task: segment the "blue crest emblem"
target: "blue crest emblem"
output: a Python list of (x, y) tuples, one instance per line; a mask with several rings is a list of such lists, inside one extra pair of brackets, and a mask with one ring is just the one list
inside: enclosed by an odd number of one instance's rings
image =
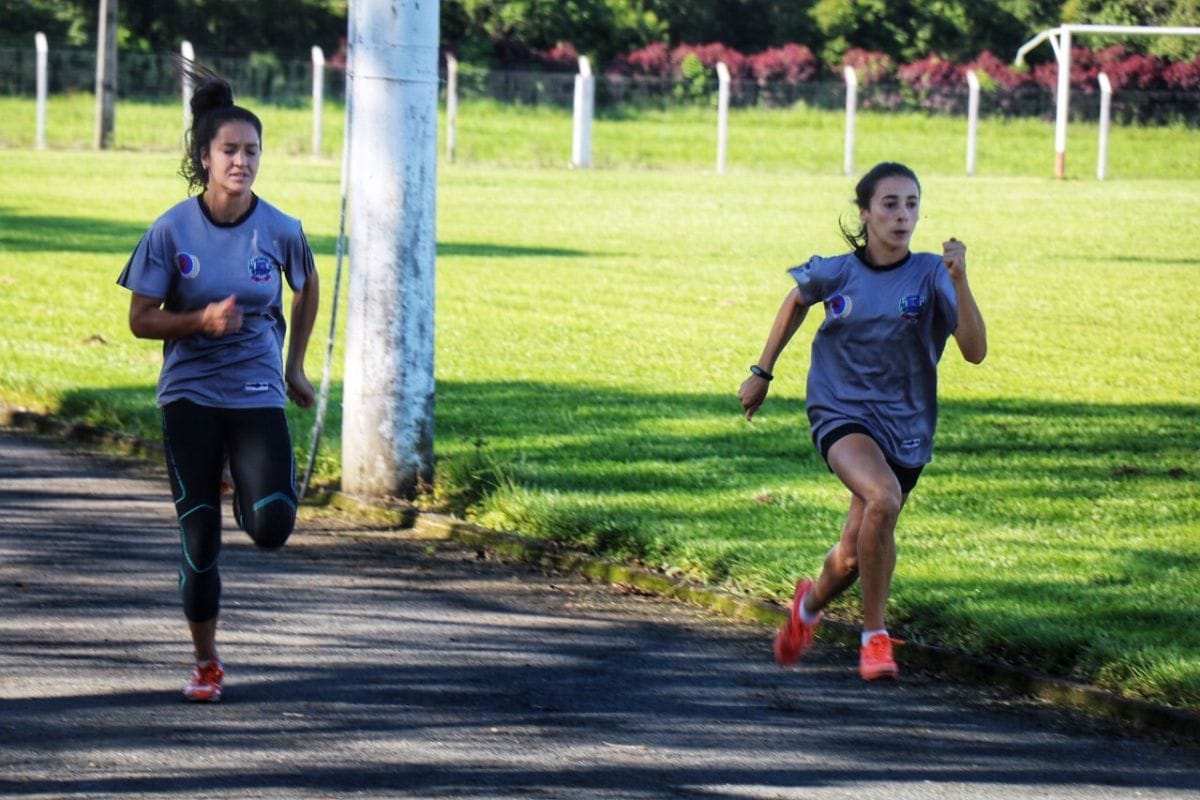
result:
[(927, 300), (923, 295), (915, 294), (911, 294), (901, 298), (899, 305), (900, 318), (907, 321), (915, 321), (920, 319), (923, 315), (927, 306)]
[(852, 301), (850, 297), (840, 294), (836, 294), (827, 300), (827, 306), (832, 317), (837, 318), (844, 318), (850, 315), (852, 308)]
[(176, 261), (179, 273), (184, 278), (189, 279), (193, 279), (199, 274), (200, 268), (200, 263), (197, 257), (191, 254), (185, 252), (181, 252), (176, 255)]
[(270, 281), (273, 272), (274, 262), (268, 257), (259, 255), (251, 258), (248, 263), (249, 275), (252, 281), (259, 283), (264, 283)]

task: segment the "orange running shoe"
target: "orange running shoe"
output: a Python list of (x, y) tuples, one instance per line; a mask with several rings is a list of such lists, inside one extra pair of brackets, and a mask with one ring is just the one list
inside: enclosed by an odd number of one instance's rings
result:
[(792, 606), (789, 611), (788, 620), (776, 635), (774, 643), (774, 657), (779, 666), (789, 666), (799, 659), (812, 643), (815, 629), (820, 620), (820, 613), (812, 625), (804, 624), (800, 614), (800, 605), (804, 597), (813, 588), (813, 580), (803, 579), (797, 583)]
[(202, 665), (197, 664), (193, 671), (191, 681), (183, 690), (184, 697), (188, 700), (196, 702), (218, 702), (221, 698), (223, 678), (224, 674), (221, 662), (214, 658)]
[(869, 638), (866, 644), (862, 646), (860, 656), (860, 674), (863, 679), (869, 681), (886, 678), (895, 680), (898, 676), (898, 667), (893, 658), (892, 639), (885, 633), (877, 633)]

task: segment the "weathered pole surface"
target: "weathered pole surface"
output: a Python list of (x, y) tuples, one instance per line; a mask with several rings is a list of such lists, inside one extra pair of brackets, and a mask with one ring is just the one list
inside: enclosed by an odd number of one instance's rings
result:
[(97, 35), (97, 54), (95, 92), (96, 100), (94, 148), (99, 149), (106, 149), (111, 145), (115, 124), (115, 108), (117, 88), (117, 46), (118, 24), (118, 0), (99, 0)]
[(349, 45), (352, 117), (350, 171), (351, 268), (347, 319), (343, 422), (343, 492), (374, 497), (411, 497), (433, 478), (434, 356), (434, 306), (439, 12), (438, 3), (418, 0), (353, 0), (350, 6)]

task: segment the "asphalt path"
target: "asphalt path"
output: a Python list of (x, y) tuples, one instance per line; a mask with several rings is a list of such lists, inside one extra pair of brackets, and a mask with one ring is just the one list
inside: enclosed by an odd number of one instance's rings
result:
[(199, 706), (180, 699), (191, 653), (176, 593), (178, 530), (161, 468), (0, 433), (0, 795), (57, 798), (323, 798), (368, 797), (491, 798), (1200, 798), (1200, 750), (1195, 743), (1117, 730), (1111, 725), (907, 670), (899, 683), (865, 684), (856, 675), (856, 653), (821, 641), (796, 669), (780, 670), (771, 662), (769, 630), (719, 619), (699, 609), (504, 561), (442, 542), (413, 541), (327, 515), (305, 519), (283, 551), (260, 552), (228, 521), (222, 556), (224, 595), (220, 641), (228, 672), (224, 702)]

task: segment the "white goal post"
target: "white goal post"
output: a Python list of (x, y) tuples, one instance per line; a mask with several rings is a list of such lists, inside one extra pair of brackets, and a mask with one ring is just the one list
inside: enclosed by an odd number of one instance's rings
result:
[(1018, 66), (1023, 65), (1025, 54), (1047, 39), (1055, 53), (1058, 65), (1056, 104), (1055, 147), (1055, 178), (1063, 178), (1065, 173), (1065, 159), (1070, 80), (1071, 47), (1073, 34), (1167, 35), (1200, 36), (1200, 27), (1145, 26), (1073, 24), (1065, 24), (1052, 29), (1044, 30), (1019, 48), (1014, 63)]

